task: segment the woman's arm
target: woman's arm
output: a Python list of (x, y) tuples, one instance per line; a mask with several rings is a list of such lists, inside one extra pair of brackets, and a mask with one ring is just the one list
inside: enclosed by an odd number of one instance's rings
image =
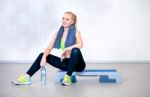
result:
[(73, 45), (66, 48), (65, 47), (65, 52), (67, 50), (71, 50), (76, 47), (77, 48), (82, 48), (83, 47), (83, 43), (81, 35), (79, 30), (78, 29), (75, 35), (76, 37), (76, 43)]

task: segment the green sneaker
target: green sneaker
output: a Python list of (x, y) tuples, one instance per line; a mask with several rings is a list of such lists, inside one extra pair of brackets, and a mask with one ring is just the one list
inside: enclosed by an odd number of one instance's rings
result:
[(69, 75), (65, 75), (63, 80), (61, 84), (64, 86), (67, 86), (71, 84), (71, 77)]
[(28, 85), (32, 84), (31, 79), (29, 75), (22, 75), (15, 81), (10, 82), (15, 85)]

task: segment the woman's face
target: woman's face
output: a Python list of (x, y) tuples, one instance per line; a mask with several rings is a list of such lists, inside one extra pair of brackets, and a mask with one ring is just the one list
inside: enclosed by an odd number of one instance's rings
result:
[(67, 14), (65, 13), (62, 18), (62, 26), (65, 27), (69, 27), (72, 23), (73, 25), (73, 21), (70, 14)]

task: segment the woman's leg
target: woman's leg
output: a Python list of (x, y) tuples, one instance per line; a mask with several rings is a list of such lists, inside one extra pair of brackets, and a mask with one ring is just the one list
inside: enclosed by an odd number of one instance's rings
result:
[(41, 66), (40, 65), (41, 60), (43, 55), (43, 53), (40, 53), (39, 55), (32, 65), (26, 73), (26, 74), (30, 75), (30, 77), (39, 70)]
[[(71, 52), (70, 60), (69, 61), (69, 65), (67, 66), (68, 65), (64, 62), (62, 62), (60, 58), (52, 55), (50, 53), (47, 57), (47, 62), (53, 66), (57, 68), (62, 70), (67, 71), (67, 75), (70, 75), (71, 76), (74, 71), (80, 71), (84, 70), (85, 66), (85, 63), (80, 50), (77, 48), (73, 48)], [(39, 55), (30, 68), (26, 73), (31, 76), (35, 73), (40, 69), (40, 64), (43, 54), (44, 53), (40, 53)]]
[(68, 68), (67, 75), (71, 76), (74, 71), (79, 71), (77, 72), (84, 70), (86, 65), (81, 52), (80, 49), (76, 48), (73, 48), (71, 52), (71, 54), (69, 63)]
[[(64, 63), (66, 62), (62, 62), (60, 58), (53, 55), (49, 54), (46, 59), (47, 62), (51, 65), (59, 69), (66, 71), (67, 69), (67, 64)], [(44, 53), (40, 53), (39, 55), (30, 68), (26, 73), (31, 76), (34, 74), (41, 68), (40, 64), (43, 54)]]
[(61, 70), (66, 71), (67, 71), (68, 65), (67, 63), (69, 59), (63, 59), (63, 61), (60, 60), (62, 59), (53, 55), (49, 54), (47, 57), (47, 62), (54, 67), (55, 67)]

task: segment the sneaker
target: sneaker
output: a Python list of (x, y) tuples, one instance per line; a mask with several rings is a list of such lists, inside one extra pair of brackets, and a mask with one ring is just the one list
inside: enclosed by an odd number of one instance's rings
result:
[(15, 81), (10, 82), (15, 85), (28, 85), (32, 84), (30, 76), (25, 74), (26, 75), (22, 75)]
[(64, 86), (67, 86), (71, 84), (71, 77), (69, 75), (65, 75), (63, 80), (61, 84)]

